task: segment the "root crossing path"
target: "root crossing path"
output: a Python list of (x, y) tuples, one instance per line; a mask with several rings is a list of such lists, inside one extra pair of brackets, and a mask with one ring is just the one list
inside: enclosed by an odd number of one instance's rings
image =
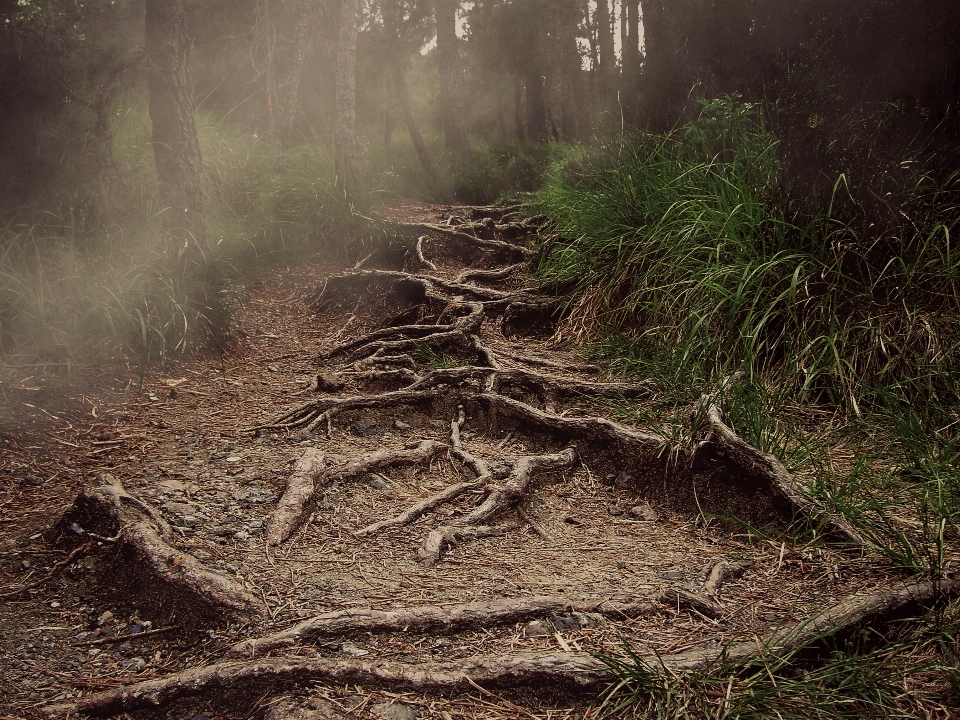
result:
[[(821, 551), (802, 557), (782, 543), (748, 544), (732, 517), (756, 526), (783, 526), (805, 516), (849, 542), (854, 533), (813, 506), (778, 459), (755, 450), (723, 422), (722, 387), (690, 408), (691, 426), (684, 442), (616, 420), (612, 408), (651, 401), (651, 386), (607, 380), (602, 368), (551, 342), (564, 308), (529, 272), (541, 219), (524, 219), (515, 208), (419, 208), (399, 220), (412, 239), (401, 251), (384, 248), (344, 271), (306, 273), (255, 288), (242, 322), (249, 347), (216, 373), (208, 367), (165, 380), (149, 409), (158, 457), (110, 461), (52, 530), (52, 540), (68, 550), (83, 545), (88, 564), (78, 583), (113, 608), (92, 643), (109, 642), (110, 621), (130, 617), (113, 635), (129, 635), (121, 672), (98, 671), (94, 660), (75, 693), (46, 705), (48, 714), (284, 717), (476, 717), (479, 709), (493, 717), (579, 716), (613, 676), (591, 653), (624, 655), (623, 640), (681, 672), (723, 652), (752, 653), (763, 638), (787, 647), (811, 621), (847, 627), (933, 593), (929, 587), (867, 591), (856, 572), (839, 572), (840, 557)], [(165, 632), (136, 638), (146, 622)]]

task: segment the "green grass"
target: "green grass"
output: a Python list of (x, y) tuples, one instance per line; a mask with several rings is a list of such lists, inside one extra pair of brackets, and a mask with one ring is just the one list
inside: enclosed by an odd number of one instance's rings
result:
[(131, 352), (142, 362), (185, 349), (227, 329), (238, 284), (273, 264), (319, 252), (346, 254), (383, 239), (383, 229), (368, 219), (372, 194), (368, 190), (360, 195), (360, 204), (349, 205), (333, 188), (333, 160), (321, 144), (306, 144), (282, 152), (275, 142), (205, 115), (198, 118), (204, 173), (205, 214), (213, 254), (207, 266), (187, 272), (172, 271), (162, 253), (165, 242), (160, 209), (155, 202), (156, 184), (145, 103), (137, 95), (121, 100), (110, 162), (96, 173), (88, 166), (67, 175), (33, 205), (8, 212), (0, 233), (0, 349), (6, 357), (22, 355), (67, 362), (85, 362)]
[[(960, 413), (958, 257), (954, 245), (960, 222), (959, 178), (925, 174), (926, 163), (909, 158), (879, 177), (838, 177), (832, 198), (820, 208), (786, 185), (778, 140), (767, 128), (762, 109), (726, 98), (703, 105), (700, 119), (666, 133), (635, 132), (588, 147), (563, 149), (536, 195), (537, 210), (549, 216), (558, 239), (542, 254), (539, 276), (570, 304), (565, 334), (592, 339), (592, 352), (606, 359), (616, 374), (653, 383), (657, 392), (643, 404), (623, 402), (606, 409), (684, 443), (691, 432), (685, 409), (736, 371), (745, 372), (724, 397), (725, 419), (748, 443), (779, 456), (821, 504), (856, 527), (872, 553), (894, 574), (932, 581), (951, 576), (960, 557)], [(621, 679), (599, 708), (603, 712), (659, 718), (779, 718), (948, 716), (939, 706), (956, 707), (958, 607), (941, 598), (931, 612), (886, 634), (846, 639), (820, 638), (818, 649), (733, 663), (722, 661), (679, 678), (627, 648), (620, 658), (604, 658)], [(799, 524), (777, 539), (792, 544), (834, 543), (817, 528)], [(868, 209), (855, 200), (872, 193), (876, 199)]]
[[(543, 280), (571, 292), (570, 324), (597, 334), (621, 333), (637, 348), (629, 361), (646, 371), (682, 382), (697, 374), (710, 378), (744, 369), (754, 376), (775, 374), (800, 392), (860, 414), (876, 387), (939, 375), (957, 357), (958, 258), (950, 243), (960, 219), (957, 178), (938, 183), (906, 164), (899, 182), (907, 187), (904, 220), (881, 229), (865, 227), (854, 211), (837, 218), (831, 205), (811, 214), (792, 202), (782, 185), (777, 139), (766, 129), (760, 110), (728, 99), (705, 105), (701, 119), (666, 134), (639, 133), (610, 140), (599, 148), (572, 149), (552, 168), (537, 200), (561, 237), (540, 266)], [(835, 194), (845, 196), (847, 179), (839, 179)]]

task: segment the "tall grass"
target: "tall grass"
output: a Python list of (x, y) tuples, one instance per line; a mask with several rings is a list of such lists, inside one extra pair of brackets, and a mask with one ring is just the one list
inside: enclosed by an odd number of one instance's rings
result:
[(229, 318), (233, 285), (272, 263), (316, 251), (340, 252), (379, 233), (367, 219), (369, 193), (361, 194), (360, 205), (350, 205), (334, 190), (332, 158), (321, 144), (306, 144), (283, 152), (275, 142), (206, 115), (198, 118), (204, 173), (205, 214), (213, 253), (209, 265), (190, 274), (172, 273), (164, 259), (163, 208), (156, 205), (156, 183), (145, 102), (136, 95), (120, 104), (108, 163), (79, 165), (32, 205), (8, 212), (0, 231), (0, 349), (5, 355), (38, 355), (46, 360), (85, 361), (126, 352), (156, 356), (190, 346), (203, 336), (223, 329)]
[[(728, 98), (704, 104), (700, 119), (666, 134), (638, 133), (611, 139), (599, 148), (573, 149), (551, 169), (538, 199), (560, 237), (539, 269), (545, 280), (573, 292), (570, 330), (594, 334), (624, 332), (638, 348), (637, 360), (679, 373), (696, 364), (709, 375), (745, 368), (755, 375), (781, 370), (786, 381), (859, 414), (864, 391), (893, 382), (926, 378), (952, 365), (957, 353), (960, 261), (952, 243), (960, 216), (957, 176), (938, 183), (906, 163), (902, 169), (895, 217), (901, 221), (883, 228), (869, 227), (848, 194), (849, 177), (838, 179), (834, 202), (814, 213), (789, 198), (784, 187), (776, 137), (766, 128), (761, 109)], [(834, 212), (842, 203), (845, 215)]]

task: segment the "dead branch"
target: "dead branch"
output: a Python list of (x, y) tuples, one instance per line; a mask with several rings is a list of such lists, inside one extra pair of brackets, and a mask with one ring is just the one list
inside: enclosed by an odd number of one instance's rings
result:
[(749, 568), (754, 564), (751, 562), (730, 562), (723, 560), (719, 560), (713, 567), (706, 581), (700, 591), (701, 594), (709, 596), (717, 596), (723, 583), (732, 578), (739, 578)]

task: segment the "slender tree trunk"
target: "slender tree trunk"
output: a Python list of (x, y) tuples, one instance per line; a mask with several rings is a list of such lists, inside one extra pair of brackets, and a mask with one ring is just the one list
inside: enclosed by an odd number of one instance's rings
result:
[(358, 152), (356, 132), (356, 54), (359, 22), (360, 0), (340, 0), (340, 22), (337, 65), (336, 106), (337, 118), (335, 136), (335, 161), (338, 187), (343, 191), (348, 199), (354, 198), (358, 192), (360, 183)]
[(393, 76), (396, 94), (412, 143), (431, 186), (435, 187), (439, 186), (439, 176), (428, 149), (421, 134), (410, 104), (408, 91), (401, 63), (396, 60), (393, 64)]
[(609, 0), (597, 0), (596, 22), (598, 35), (599, 57), (599, 81), (600, 107), (602, 112), (609, 114), (615, 109), (616, 105), (615, 93), (616, 89), (616, 64), (613, 28)]
[(561, 118), (564, 139), (569, 142), (575, 142), (583, 132), (582, 109), (585, 103), (582, 72), (582, 65), (580, 53), (576, 38), (581, 9), (578, 0), (564, 0), (559, 19), (559, 58), (561, 77)]
[(628, 124), (635, 125), (639, 119), (639, 88), (641, 67), (641, 59), (639, 45), (639, 0), (624, 0), (624, 9), (627, 19), (627, 32), (626, 41), (622, 49), (623, 62), (622, 103), (625, 118)]
[(531, 142), (538, 143), (545, 142), (548, 137), (546, 117), (546, 107), (544, 89), (544, 79), (537, 63), (532, 62), (527, 65), (525, 76), (526, 102), (526, 114), (528, 138)]
[(526, 142), (526, 136), (524, 119), (523, 86), (523, 82), (519, 74), (514, 74), (514, 109), (517, 138), (522, 142)]
[(152, 141), (161, 199), (168, 206), (167, 221), (173, 239), (188, 250), (188, 255), (202, 255), (208, 250), (201, 187), (202, 161), (196, 129), (190, 72), (190, 46), (188, 40), (184, 0), (145, 0), (145, 47), (148, 55), (149, 113), (152, 124)]
[(286, 83), (286, 97), (282, 105), (282, 118), (280, 126), (280, 137), (282, 145), (288, 145), (295, 127), (299, 105), (299, 92), (303, 63), (307, 48), (309, 37), (309, 28), (314, 15), (314, 0), (298, 0), (296, 11), (296, 23), (290, 65)]
[(471, 153), (466, 125), (462, 91), (462, 85), (456, 31), (456, 11), (459, 4), (456, 0), (435, 0), (435, 14), (437, 38), (437, 56), (441, 103), (441, 114), (447, 150), (463, 156)]

